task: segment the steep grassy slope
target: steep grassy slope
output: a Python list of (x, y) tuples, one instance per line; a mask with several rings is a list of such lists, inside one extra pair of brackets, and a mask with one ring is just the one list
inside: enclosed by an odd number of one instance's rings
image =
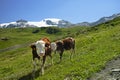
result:
[[(45, 71), (45, 75), (41, 76), (38, 76), (39, 71), (37, 68), (35, 79), (38, 80), (65, 80), (63, 79), (72, 80), (85, 80), (89, 77), (94, 73), (99, 71), (100, 69), (104, 68), (106, 62), (120, 55), (120, 22), (119, 24), (120, 19), (118, 18), (114, 20), (107, 23), (101, 24), (101, 25), (90, 28), (82, 27), (78, 27), (66, 29), (61, 29), (62, 31), (61, 33), (49, 35), (50, 34), (46, 34), (44, 30), (35, 34), (31, 33), (34, 30), (30, 28), (29, 29), (25, 29), (25, 31), (20, 31), (19, 34), (16, 34), (17, 30), (19, 31), (19, 29), (13, 29), (12, 33), (10, 30), (12, 29), (9, 29), (5, 31), (4, 30), (0, 30), (2, 31), (2, 35), (7, 36), (7, 34), (3, 34), (4, 33), (8, 32), (10, 39), (14, 39), (10, 41), (14, 43), (11, 44), (10, 42), (5, 42), (4, 44), (1, 41), (2, 47), (3, 45), (5, 49), (8, 45), (10, 43), (10, 47), (11, 46), (19, 44), (23, 44), (27, 42), (29, 43), (39, 39), (39, 37), (47, 36), (48, 37), (52, 40), (58, 39), (67, 36), (74, 36), (76, 41), (76, 52), (73, 57), (71, 62), (69, 58), (70, 54), (70, 52), (69, 51), (65, 51), (63, 57), (63, 61), (60, 63), (58, 63), (59, 59), (59, 55), (57, 54), (53, 54), (54, 61), (54, 65), (49, 65), (50, 61), (50, 58), (47, 58), (46, 66)], [(19, 80), (29, 80), (31, 79), (32, 67), (32, 57), (31, 50), (28, 45), (28, 47), (18, 48), (19, 49), (12, 50), (5, 52), (1, 52), (0, 55), (0, 79), (7, 80), (14, 80), (12, 79)]]
[(96, 72), (100, 71), (100, 69), (104, 68), (105, 64), (105, 63), (114, 58), (120, 55), (120, 26), (109, 26), (109, 28), (105, 28), (95, 31), (90, 32), (85, 34), (82, 34), (76, 37), (76, 53), (73, 58), (71, 62), (69, 59), (69, 52), (65, 52), (63, 62), (59, 64), (54, 64), (56, 65), (52, 66), (48, 69), (46, 69), (46, 71), (45, 76), (40, 77), (36, 80), (44, 80), (48, 79), (57, 80), (65, 80), (63, 79), (72, 80), (85, 80), (91, 75)]

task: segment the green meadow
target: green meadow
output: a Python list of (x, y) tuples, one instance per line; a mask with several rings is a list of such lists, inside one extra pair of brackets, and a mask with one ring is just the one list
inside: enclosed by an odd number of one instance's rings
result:
[[(73, 56), (71, 61), (70, 59), (70, 51), (65, 51), (63, 55), (63, 59), (61, 63), (57, 63), (59, 62), (59, 54), (53, 54), (52, 53), (54, 62), (53, 65), (50, 65), (50, 59), (48, 56), (46, 62), (45, 69), (45, 73), (43, 76), (39, 76), (39, 65), (37, 68), (35, 74), (35, 80), (85, 80), (95, 73), (98, 72), (105, 67), (105, 64), (109, 61), (119, 56), (120, 54), (120, 17), (117, 18), (113, 20), (96, 26), (90, 27), (84, 27), (78, 26), (67, 28), (56, 28), (52, 27), (51, 29), (45, 28), (1, 28), (0, 31), (0, 76), (0, 80), (32, 80), (32, 72), (33, 68), (32, 59), (32, 55), (31, 51), (30, 44), (40, 39), (40, 38), (47, 37), (52, 41), (59, 40), (57, 39), (62, 39), (69, 36), (74, 37), (76, 42), (75, 54)], [(7, 38), (7, 40), (2, 40), (2, 38)]]

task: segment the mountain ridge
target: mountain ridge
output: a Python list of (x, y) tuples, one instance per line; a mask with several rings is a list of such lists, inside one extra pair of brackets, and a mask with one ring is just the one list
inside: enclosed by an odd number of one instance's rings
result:
[(120, 13), (116, 14), (112, 14), (114, 15), (107, 17), (103, 17), (98, 20), (94, 22), (88, 23), (90, 22), (84, 22), (78, 23), (75, 25), (84, 26), (95, 26), (99, 24), (104, 23), (108, 21), (113, 20), (115, 18), (120, 16)]
[(120, 13), (116, 14), (112, 14), (114, 15), (107, 17), (103, 17), (98, 20), (94, 22), (88, 23), (90, 22), (83, 22), (74, 24), (66, 20), (64, 20), (56, 18), (47, 18), (40, 21), (35, 22), (33, 21), (27, 21), (22, 19), (15, 22), (6, 23), (0, 24), (0, 28), (7, 28), (22, 27), (51, 27), (49, 26), (63, 27), (78, 26), (94, 26), (99, 24), (104, 23), (108, 21), (113, 20), (115, 18), (120, 16)]

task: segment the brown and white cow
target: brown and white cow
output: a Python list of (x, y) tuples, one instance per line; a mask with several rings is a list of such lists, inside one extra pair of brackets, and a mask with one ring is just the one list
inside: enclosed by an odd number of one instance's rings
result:
[(62, 59), (62, 57), (64, 50), (70, 50), (71, 51), (70, 60), (71, 58), (73, 53), (75, 53), (75, 39), (71, 38), (73, 37), (69, 37), (61, 40), (55, 41), (57, 42), (52, 42), (51, 45), (51, 49), (56, 52), (56, 51), (59, 52), (60, 56), (60, 62)]
[[(36, 59), (37, 57), (39, 61), (40, 59), (40, 57), (42, 57), (42, 61), (41, 70), (41, 75), (45, 74), (44, 73), (44, 67), (46, 59), (46, 56), (50, 56), (52, 60), (51, 52), (50, 41), (48, 38), (43, 38), (37, 41), (33, 44), (31, 45), (33, 58), (34, 69), (35, 69), (36, 63), (35, 57)], [(53, 62), (52, 61), (52, 63), (53, 63)]]

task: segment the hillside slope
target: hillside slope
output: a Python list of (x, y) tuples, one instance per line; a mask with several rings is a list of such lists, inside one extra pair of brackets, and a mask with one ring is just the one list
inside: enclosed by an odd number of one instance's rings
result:
[[(30, 40), (29, 42), (30, 42), (40, 38), (37, 37), (49, 36), (51, 38), (50, 39), (54, 40), (59, 37), (58, 36), (62, 35), (61, 36), (60, 38), (64, 37), (67, 35), (71, 35), (75, 37), (76, 43), (76, 52), (73, 57), (72, 60), (71, 62), (70, 60), (70, 53), (69, 51), (65, 51), (63, 56), (63, 60), (62, 62), (58, 64), (59, 59), (59, 55), (57, 54), (53, 54), (54, 61), (54, 65), (50, 65), (50, 58), (47, 58), (46, 66), (45, 70), (45, 74), (42, 76), (38, 76), (39, 70), (38, 68), (36, 71), (36, 73), (35, 80), (45, 80), (49, 79), (54, 80), (81, 80), (85, 80), (92, 75), (97, 72), (104, 68), (105, 64), (110, 60), (120, 55), (120, 22), (119, 24), (120, 18), (117, 18), (113, 20), (113, 21), (98, 25), (99, 26), (89, 27), (78, 27), (66, 29), (63, 28), (62, 30), (63, 32), (56, 34), (47, 34), (43, 31), (36, 34), (29, 33), (29, 31), (26, 33), (24, 33), (22, 40), (25, 38), (25, 41)], [(20, 48), (13, 50), (9, 51), (0, 53), (0, 79), (5, 80), (15, 79), (16, 80), (28, 80), (32, 79), (32, 58), (31, 49), (28, 47), (22, 47), (24, 48)], [(16, 35), (17, 37), (18, 35), (18, 34), (14, 34), (14, 39)], [(19, 43), (19, 44), (25, 42), (23, 41)], [(21, 36), (23, 33), (19, 33)], [(13, 44), (11, 45), (13, 45), (17, 43), (17, 42)], [(14, 33), (12, 32), (13, 33), (8, 33), (10, 34)]]

